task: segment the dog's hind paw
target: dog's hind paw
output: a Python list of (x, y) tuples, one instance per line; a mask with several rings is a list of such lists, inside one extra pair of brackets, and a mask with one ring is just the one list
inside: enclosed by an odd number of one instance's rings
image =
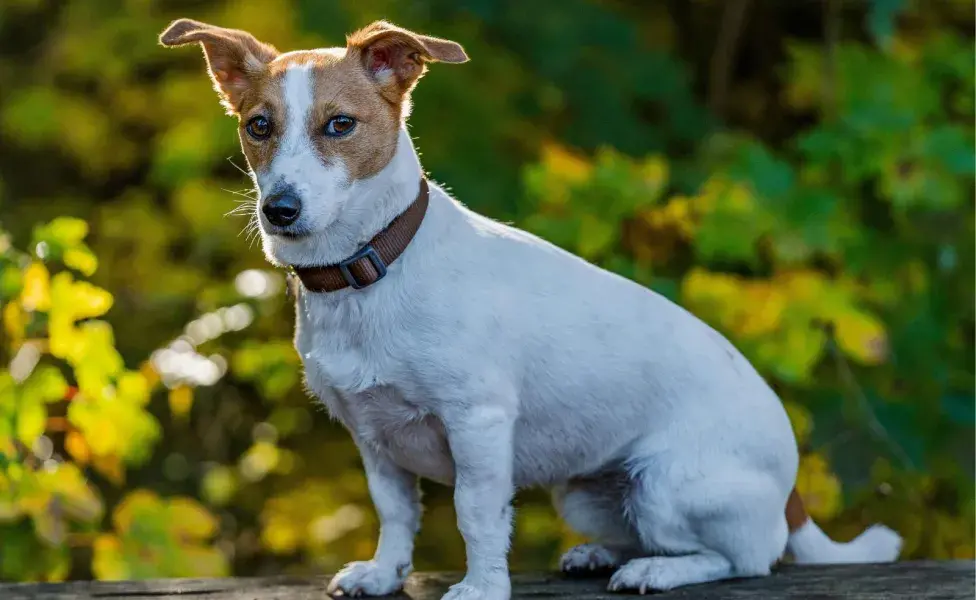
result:
[(733, 575), (732, 565), (728, 560), (717, 554), (690, 554), (692, 555), (647, 557), (630, 560), (614, 573), (609, 582), (608, 590), (612, 592), (627, 591), (636, 591), (642, 594), (652, 591), (664, 591), (683, 586), (729, 578)]
[(333, 577), (327, 588), (327, 594), (332, 595), (341, 594), (348, 597), (373, 596), (381, 596), (390, 594), (401, 589), (406, 575), (409, 571), (409, 567), (400, 569), (386, 567), (374, 561), (350, 562)]
[(567, 551), (560, 559), (560, 569), (567, 573), (596, 572), (616, 568), (620, 563), (620, 557), (617, 552), (596, 544), (580, 544)]

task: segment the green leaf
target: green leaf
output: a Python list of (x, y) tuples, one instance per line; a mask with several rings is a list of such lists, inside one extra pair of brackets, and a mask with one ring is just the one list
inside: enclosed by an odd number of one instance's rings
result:
[(23, 397), (28, 398), (34, 401), (47, 403), (54, 402), (64, 399), (68, 389), (67, 383), (58, 368), (47, 365), (43, 365), (36, 368), (23, 385), (22, 392)]
[(16, 416), (16, 430), (17, 438), (28, 448), (32, 447), (39, 437), (43, 434), (47, 418), (47, 411), (44, 405), (40, 402), (22, 401)]
[(59, 217), (46, 224), (34, 228), (34, 247), (40, 258), (44, 260), (60, 260), (67, 266), (74, 269), (87, 276), (93, 274), (97, 268), (97, 260), (93, 252), (85, 245), (84, 240), (88, 233), (88, 224), (85, 220), (69, 217)]
[(12, 298), (21, 292), (23, 281), (23, 272), (19, 266), (12, 264), (4, 264), (0, 263), (0, 301)]
[(792, 166), (785, 161), (773, 155), (761, 145), (756, 143), (749, 143), (743, 149), (730, 172), (733, 178), (749, 183), (755, 192), (761, 200), (772, 201), (783, 197), (792, 190), (795, 178)]
[(581, 218), (579, 236), (577, 243), (577, 251), (582, 257), (592, 261), (596, 259), (608, 250), (616, 241), (619, 228), (616, 223), (605, 221), (585, 213)]

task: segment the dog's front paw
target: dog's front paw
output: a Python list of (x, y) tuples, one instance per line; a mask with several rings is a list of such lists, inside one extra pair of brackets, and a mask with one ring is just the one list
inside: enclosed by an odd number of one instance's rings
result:
[(511, 594), (510, 583), (506, 576), (505, 581), (500, 581), (494, 584), (482, 585), (473, 585), (464, 580), (452, 586), (441, 600), (509, 600)]
[(612, 569), (619, 565), (619, 557), (617, 553), (605, 547), (595, 544), (581, 544), (572, 548), (564, 554), (560, 560), (560, 567), (562, 571), (567, 573), (592, 572)]
[(401, 589), (404, 580), (409, 572), (409, 565), (402, 568), (393, 568), (381, 565), (375, 561), (350, 562), (333, 577), (327, 588), (327, 594), (334, 595), (340, 592), (346, 596), (357, 597), (365, 595), (372, 596), (388, 595)]

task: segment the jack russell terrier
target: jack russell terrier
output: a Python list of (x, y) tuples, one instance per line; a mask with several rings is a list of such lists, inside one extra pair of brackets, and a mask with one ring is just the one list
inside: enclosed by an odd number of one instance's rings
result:
[(529, 486), (549, 486), (562, 518), (593, 542), (575, 547), (560, 559), (563, 571), (614, 569), (608, 589), (649, 591), (736, 577), (763, 576), (788, 551), (798, 563), (877, 562), (896, 560), (902, 540), (892, 531), (878, 524), (847, 544), (833, 542), (808, 517), (794, 488), (799, 452), (781, 401), (745, 358), (725, 338), (679, 306), (633, 282), (603, 270), (536, 237), (468, 211), (435, 183), (428, 184), (406, 127), (411, 90), (431, 62), (462, 63), (469, 60), (461, 45), (378, 21), (347, 37), (346, 47), (281, 53), (245, 32), (185, 19), (174, 21), (159, 38), (165, 47), (201, 43), (215, 88), (228, 112), (238, 117), (240, 141), (259, 194), (256, 210), (264, 252), (271, 263), (293, 269), (298, 278), (295, 343), (304, 365), (307, 387), (350, 432), (360, 452), (381, 528), (374, 559), (345, 566), (330, 583), (329, 593), (384, 595), (400, 589), (412, 567), (413, 542), (421, 517), (418, 476), (453, 486), (458, 526), (466, 547), (467, 573), (443, 598), (454, 600), (510, 598), (508, 559), (514, 490)]

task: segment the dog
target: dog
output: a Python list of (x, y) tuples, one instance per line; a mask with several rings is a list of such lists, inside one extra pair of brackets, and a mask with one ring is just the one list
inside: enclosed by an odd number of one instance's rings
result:
[(515, 489), (547, 485), (562, 518), (593, 542), (573, 548), (560, 560), (563, 571), (614, 569), (608, 589), (646, 592), (736, 577), (764, 576), (786, 552), (798, 563), (877, 562), (896, 560), (902, 542), (895, 532), (876, 524), (847, 545), (830, 540), (807, 515), (794, 488), (798, 465), (797, 445), (781, 401), (747, 360), (725, 338), (684, 309), (638, 284), (603, 270), (532, 235), (473, 213), (425, 177), (406, 126), (412, 90), (431, 62), (462, 63), (469, 59), (461, 45), (378, 21), (348, 36), (344, 47), (282, 53), (245, 32), (181, 18), (159, 36), (163, 46), (202, 45), (211, 78), (226, 110), (240, 119), (239, 137), (259, 195), (256, 212), (266, 259), (297, 274), (295, 345), (303, 363), (307, 387), (349, 431), (361, 454), (381, 530), (373, 560), (348, 564), (330, 581), (329, 593), (384, 595), (400, 589), (412, 568), (413, 542), (421, 517), (418, 476), (453, 486), (458, 525), (466, 547), (467, 574), (443, 596), (449, 600), (506, 599), (512, 594), (507, 563)]

